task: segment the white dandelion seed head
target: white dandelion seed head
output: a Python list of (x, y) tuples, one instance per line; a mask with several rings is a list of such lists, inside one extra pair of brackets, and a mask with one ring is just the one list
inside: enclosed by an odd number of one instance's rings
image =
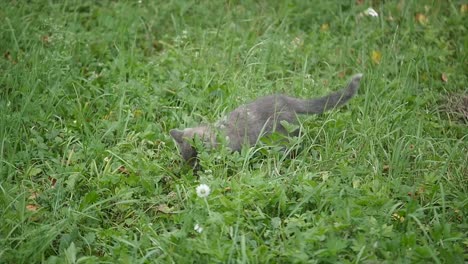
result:
[(364, 14), (368, 16), (377, 17), (378, 17), (378, 13), (371, 7), (370, 7), (364, 11)]
[(198, 224), (197, 223), (194, 227), (194, 230), (199, 233), (202, 233), (203, 231), (203, 227)]
[(209, 195), (211, 191), (209, 186), (205, 184), (200, 184), (196, 189), (197, 196), (201, 198), (205, 198), (205, 197), (209, 196)]

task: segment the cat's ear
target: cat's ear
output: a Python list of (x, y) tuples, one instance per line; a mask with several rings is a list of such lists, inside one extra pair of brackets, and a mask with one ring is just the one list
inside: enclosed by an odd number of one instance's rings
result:
[(174, 139), (175, 141), (180, 143), (181, 142), (183, 141), (183, 137), (184, 133), (182, 130), (172, 129), (171, 131), (170, 129), (170, 134)]

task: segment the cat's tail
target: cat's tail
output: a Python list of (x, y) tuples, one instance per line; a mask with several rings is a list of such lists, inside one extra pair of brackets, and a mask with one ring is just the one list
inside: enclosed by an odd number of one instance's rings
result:
[(288, 99), (290, 106), (294, 109), (296, 113), (303, 114), (319, 114), (331, 109), (339, 107), (343, 105), (348, 101), (356, 94), (359, 87), (360, 81), (363, 75), (360, 73), (353, 76), (347, 87), (341, 90), (319, 98), (309, 99), (304, 100), (290, 97)]

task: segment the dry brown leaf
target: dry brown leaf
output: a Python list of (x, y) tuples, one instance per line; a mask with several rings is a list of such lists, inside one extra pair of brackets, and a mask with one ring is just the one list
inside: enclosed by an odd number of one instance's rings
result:
[(384, 165), (383, 168), (383, 172), (388, 172), (390, 167), (389, 165)]
[(118, 170), (120, 173), (127, 175), (129, 175), (129, 172), (126, 168), (126, 167), (122, 165), (122, 166), (119, 167)]
[(460, 7), (460, 12), (463, 14), (468, 13), (468, 4), (462, 4)]
[(365, 1), (363, 0), (357, 0), (355, 1), (356, 5), (360, 5), (364, 4)]
[(156, 211), (161, 212), (167, 214), (171, 213), (173, 209), (174, 208), (170, 208), (167, 204), (161, 204), (155, 207)]
[(330, 27), (328, 23), (325, 23), (321, 25), (320, 30), (321, 32), (325, 32), (329, 30), (329, 26)]
[(46, 35), (43, 35), (41, 38), (42, 43), (45, 44), (50, 44), (51, 40), (50, 36)]
[(422, 25), (427, 25), (429, 21), (427, 17), (423, 14), (421, 13), (417, 13), (415, 16), (416, 21), (418, 22)]
[(27, 206), (26, 204), (26, 209), (29, 211), (34, 212), (38, 210), (39, 208), (39, 206), (32, 204), (28, 204)]
[(51, 184), (51, 188), (55, 188), (55, 187), (57, 180), (57, 179), (50, 177), (48, 177), (49, 180)]
[(442, 73), (441, 78), (442, 81), (446, 83), (448, 82), (448, 77), (446, 73)]
[(33, 200), (35, 200), (38, 196), (39, 194), (38, 193), (33, 191), (32, 193), (31, 191), (30, 197), (29, 195), (28, 199)]
[(153, 40), (152, 45), (154, 49), (158, 50), (162, 50), (162, 46), (160, 42), (157, 40)]
[(9, 61), (12, 61), (11, 53), (8, 51), (7, 50), (4, 54), (4, 58)]
[(18, 63), (16, 62), (18, 61), (14, 60), (10, 52), (8, 51), (7, 50), (4, 54), (4, 58), (14, 64)]
[(374, 50), (373, 52), (372, 50), (371, 58), (374, 64), (380, 64), (382, 56), (381, 52)]

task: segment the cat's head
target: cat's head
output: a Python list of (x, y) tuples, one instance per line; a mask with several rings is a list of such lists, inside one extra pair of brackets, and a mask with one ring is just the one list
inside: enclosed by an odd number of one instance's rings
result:
[(190, 165), (195, 165), (197, 156), (197, 150), (192, 146), (194, 137), (198, 137), (207, 147), (212, 147), (215, 143), (215, 138), (213, 134), (208, 127), (202, 126), (203, 127), (186, 128), (182, 130), (174, 129), (170, 130), (170, 134), (173, 138), (177, 144), (181, 155)]

